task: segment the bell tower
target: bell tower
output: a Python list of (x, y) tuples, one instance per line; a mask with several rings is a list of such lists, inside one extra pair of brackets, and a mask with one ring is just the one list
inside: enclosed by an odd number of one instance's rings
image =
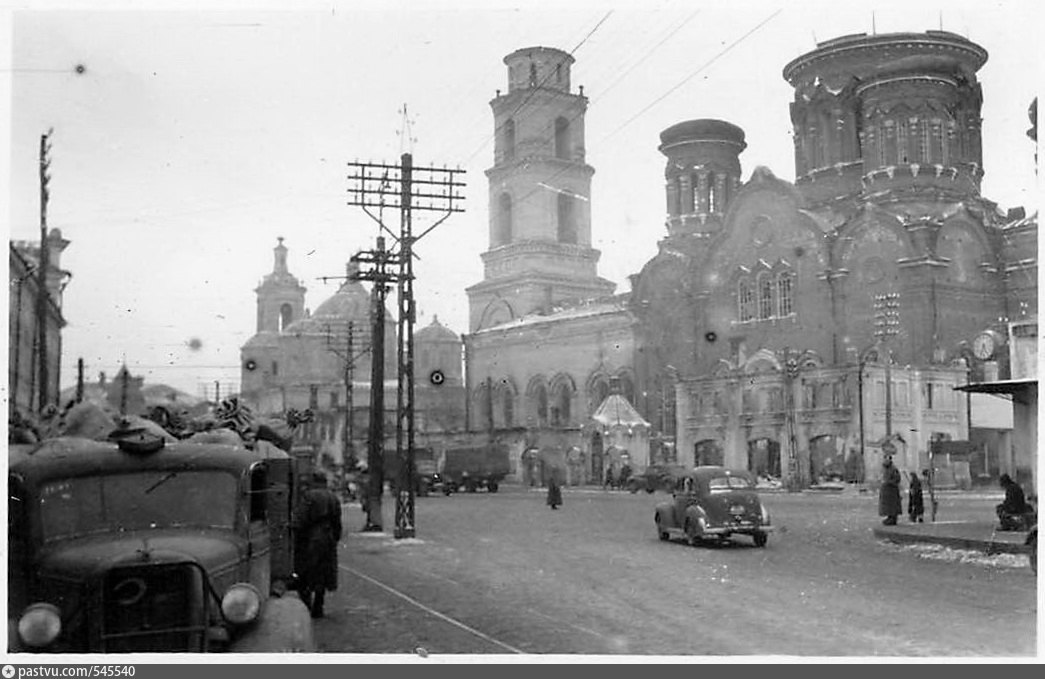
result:
[(277, 245), (274, 249), (274, 264), (273, 271), (265, 276), (260, 284), (255, 290), (257, 297), (257, 333), (268, 332), (279, 333), (291, 323), (304, 316), (304, 299), (306, 288), (301, 285), (296, 277), (289, 273), (287, 262), (287, 248), (283, 244), (283, 237), (279, 237)]
[(508, 68), (508, 92), (498, 91), (491, 103), (495, 126), (494, 165), (486, 172), (489, 183), (489, 249), (483, 254), (484, 280), (468, 289), (472, 332), (571, 300), (589, 299), (613, 293), (614, 283), (598, 277), (596, 267), (600, 253), (591, 247), (590, 187), (594, 169), (585, 163), (584, 120), (588, 99), (581, 93), (571, 93), (570, 69), (575, 59), (561, 50), (545, 47), (530, 47), (515, 51), (503, 59)]

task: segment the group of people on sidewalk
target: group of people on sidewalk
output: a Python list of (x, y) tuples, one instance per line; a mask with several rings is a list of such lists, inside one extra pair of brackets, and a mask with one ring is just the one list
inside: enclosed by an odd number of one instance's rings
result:
[[(902, 478), (901, 473), (892, 461), (892, 456), (886, 455), (883, 462), (883, 468), (882, 481), (879, 492), (879, 515), (885, 517), (882, 525), (896, 525), (899, 515), (903, 513), (900, 486)], [(912, 523), (924, 523), (924, 500), (922, 483), (917, 474), (909, 473), (908, 503), (908, 517)], [(928, 471), (922, 472), (928, 483)]]
[[(1037, 519), (1033, 506), (1027, 503), (1023, 490), (1009, 475), (1002, 473), (998, 481), (1005, 492), (1005, 500), (995, 507), (1001, 530), (1028, 530)], [(898, 518), (903, 512), (900, 488), (902, 474), (892, 461), (892, 456), (886, 455), (883, 461), (883, 470), (879, 496), (879, 516), (884, 517), (882, 525), (896, 525)], [(923, 485), (917, 474), (909, 472), (908, 505), (908, 518), (913, 523), (924, 523), (924, 508)], [(921, 474), (929, 484), (929, 471), (925, 469)]]

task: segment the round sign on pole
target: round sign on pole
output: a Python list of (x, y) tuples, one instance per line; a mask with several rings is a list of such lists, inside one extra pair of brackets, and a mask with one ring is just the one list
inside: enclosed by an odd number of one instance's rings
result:
[(431, 384), (438, 386), (442, 385), (445, 381), (445, 376), (441, 370), (436, 369), (431, 372), (429, 377)]

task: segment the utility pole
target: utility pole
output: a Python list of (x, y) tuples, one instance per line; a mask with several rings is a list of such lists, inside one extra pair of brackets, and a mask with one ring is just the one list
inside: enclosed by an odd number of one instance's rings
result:
[(375, 250), (359, 252), (351, 258), (351, 262), (371, 264), (373, 268), (367, 271), (360, 270), (355, 275), (356, 280), (368, 280), (373, 282), (372, 294), (371, 373), (371, 397), (369, 422), (368, 459), (369, 482), (367, 509), (366, 531), (383, 532), (383, 525), (381, 500), (384, 488), (384, 351), (385, 305), (389, 284), (395, 280), (395, 274), (388, 271), (389, 265), (395, 262), (396, 257), (385, 249), (385, 239), (378, 236)]
[(798, 448), (796, 428), (796, 401), (794, 393), (796, 381), (800, 373), (800, 357), (791, 351), (790, 347), (784, 347), (785, 386), (786, 420), (788, 437), (787, 468), (786, 482), (789, 490), (798, 490), (802, 485), (798, 470)]
[(49, 308), (48, 272), (50, 267), (47, 237), (47, 211), (49, 199), (48, 187), (50, 180), (49, 170), (50, 162), (49, 152), (51, 148), (50, 139), (53, 129), (41, 136), (39, 153), (40, 207), (40, 244), (37, 301), (37, 328), (38, 372), (39, 378), (38, 407), (41, 414), (51, 401), (49, 390), (48, 341), (47, 319)]
[(354, 322), (350, 320), (347, 324), (346, 346), (343, 354), (331, 340), (328, 326), (327, 349), (343, 360), (343, 376), (346, 392), (346, 405), (343, 427), (342, 460), (342, 481), (349, 468), (354, 468), (356, 461), (354, 449), (354, 424), (353, 420), (354, 400), (354, 364), (371, 350), (369, 346), (362, 348), (358, 353), (354, 353), (355, 348), (354, 335)]
[(898, 334), (900, 321), (899, 317), (900, 297), (899, 293), (887, 293), (874, 295), (875, 326), (874, 334), (881, 342), (885, 351), (885, 372), (886, 440), (892, 439), (892, 420), (891, 367), (892, 359), (889, 344), (890, 338)]
[[(359, 206), (386, 231), (397, 240), (397, 250), (393, 258), (400, 271), (392, 277), (398, 284), (398, 328), (397, 343), (398, 367), (396, 444), (399, 476), (396, 485), (396, 539), (415, 536), (414, 505), (414, 453), (415, 437), (413, 332), (416, 314), (413, 287), (414, 244), (456, 212), (463, 212), (463, 182), (458, 179), (464, 170), (414, 166), (411, 153), (403, 153), (399, 165), (353, 162), (349, 163), (351, 187), (349, 205)], [(413, 211), (439, 212), (444, 214), (419, 235), (414, 236)], [(384, 207), (398, 208), (400, 215), (400, 233), (396, 236), (382, 221)], [(373, 339), (374, 361), (376, 365), (377, 336)], [(370, 211), (373, 207), (379, 210), (377, 215)], [(378, 384), (371, 390), (380, 390), (382, 385)]]

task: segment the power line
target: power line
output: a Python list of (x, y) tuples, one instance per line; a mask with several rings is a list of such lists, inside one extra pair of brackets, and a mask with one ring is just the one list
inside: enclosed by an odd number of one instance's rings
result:
[(696, 76), (700, 74), (719, 59), (737, 46), (782, 12), (784, 8), (780, 8), (773, 13), (713, 57), (678, 83), (641, 110), (603, 138), (601, 141), (605, 141), (619, 132), (644, 114), (661, 101), (669, 96)]

